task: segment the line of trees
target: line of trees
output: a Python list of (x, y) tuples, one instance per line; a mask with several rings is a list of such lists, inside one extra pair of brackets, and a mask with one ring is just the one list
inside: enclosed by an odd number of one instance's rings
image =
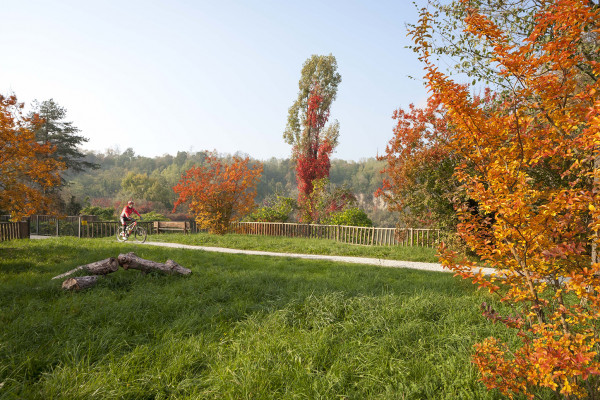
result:
[[(66, 204), (72, 199), (80, 208), (88, 206), (117, 209), (129, 198), (135, 198), (142, 212), (154, 211), (172, 218), (185, 218), (186, 208), (179, 208), (175, 214), (171, 213), (177, 197), (172, 189), (179, 181), (182, 175), (192, 167), (205, 165), (209, 152), (178, 152), (176, 156), (166, 155), (152, 158), (136, 155), (132, 148), (121, 151), (112, 149), (102, 153), (90, 152), (86, 153), (86, 160), (99, 165), (99, 169), (67, 174), (68, 185), (62, 191)], [(390, 214), (379, 200), (373, 197), (374, 191), (381, 185), (382, 179), (380, 171), (384, 162), (373, 159), (366, 159), (357, 162), (333, 159), (331, 163), (329, 188), (347, 188), (355, 194), (358, 206), (366, 211), (370, 219), (378, 226), (395, 226), (395, 214)], [(297, 199), (297, 184), (292, 160), (288, 159), (272, 159), (261, 161), (263, 171), (257, 184), (255, 201), (258, 207), (268, 206), (276, 196)], [(223, 161), (231, 161), (235, 155), (219, 154)], [(295, 213), (291, 213), (291, 218), (296, 219)], [(260, 161), (252, 160), (255, 164)], [(242, 158), (247, 156), (238, 154)]]

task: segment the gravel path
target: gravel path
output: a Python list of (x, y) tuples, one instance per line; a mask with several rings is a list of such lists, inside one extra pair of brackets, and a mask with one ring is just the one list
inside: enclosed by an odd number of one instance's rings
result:
[[(262, 251), (233, 249), (216, 247), (198, 246), (171, 243), (155, 242), (147, 242), (143, 245), (157, 246), (186, 249), (199, 250), (232, 254), (240, 254), (279, 257), (300, 258), (300, 259), (323, 260), (338, 262), (373, 265), (384, 267), (397, 268), (405, 268), (422, 270), (440, 272), (451, 272), (446, 269), (442, 268), (441, 264), (436, 263), (414, 262), (361, 257), (341, 256), (300, 254), (294, 253), (281, 253)], [(496, 271), (490, 268), (482, 268), (484, 274), (488, 275)]]

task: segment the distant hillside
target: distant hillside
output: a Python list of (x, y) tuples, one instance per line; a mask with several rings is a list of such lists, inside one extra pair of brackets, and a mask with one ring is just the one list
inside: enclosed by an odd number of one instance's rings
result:
[[(125, 204), (127, 199), (134, 198), (140, 208), (170, 214), (176, 197), (171, 188), (177, 183), (184, 172), (195, 165), (203, 165), (207, 152), (178, 152), (176, 156), (167, 155), (151, 158), (136, 155), (131, 148), (121, 152), (110, 150), (104, 153), (88, 152), (85, 160), (101, 165), (99, 169), (70, 175), (67, 178), (69, 185), (64, 194), (64, 200), (116, 208)], [(383, 166), (383, 162), (370, 158), (358, 162), (333, 159), (330, 172), (330, 182), (337, 186), (346, 185), (356, 194), (362, 208), (366, 211), (377, 226), (394, 226), (395, 220), (392, 214), (385, 210), (382, 202), (372, 196), (381, 185), (382, 178), (379, 172)], [(267, 196), (277, 193), (289, 197), (297, 197), (294, 168), (289, 159), (279, 159), (273, 158), (262, 162), (264, 167), (262, 178), (257, 188), (256, 202), (260, 204)]]

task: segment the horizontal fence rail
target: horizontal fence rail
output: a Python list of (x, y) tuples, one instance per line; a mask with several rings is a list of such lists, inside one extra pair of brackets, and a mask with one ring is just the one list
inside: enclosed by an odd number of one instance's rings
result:
[(440, 231), (436, 229), (392, 228), (362, 227), (334, 225), (321, 225), (286, 223), (248, 222), (236, 222), (231, 225), (231, 231), (235, 233), (253, 235), (316, 238), (332, 239), (344, 243), (359, 245), (389, 245), (435, 247), (440, 241)]
[[(83, 238), (95, 238), (116, 236), (117, 231), (121, 224), (117, 221), (98, 221), (96, 216), (64, 216), (60, 217), (45, 215), (32, 215), (27, 221), (17, 222), (8, 222), (10, 216), (0, 216), (0, 240), (8, 240), (24, 238), (28, 238), (32, 235), (49, 236), (71, 236)], [(195, 221), (168, 222), (138, 221), (138, 225), (142, 226), (149, 234), (156, 233), (162, 233), (166, 231), (197, 232)]]
[[(299, 224), (295, 223), (241, 222), (235, 222), (230, 225), (230, 232), (239, 234), (330, 239), (344, 243), (357, 245), (386, 246), (411, 246), (434, 247), (440, 243), (440, 230), (436, 229), (359, 227), (355, 226)], [(63, 217), (36, 215), (24, 222), (1, 222), (2, 240), (27, 237), (31, 234), (57, 236), (72, 236), (84, 238), (95, 238), (115, 236), (121, 222), (115, 221), (97, 221), (95, 216), (83, 216)], [(176, 231), (188, 233), (195, 233), (200, 231), (195, 221), (181, 221), (155, 222), (138, 221), (139, 225), (146, 229), (149, 234)], [(18, 229), (16, 224), (22, 224)]]
[(29, 222), (25, 221), (23, 222), (0, 222), (0, 241), (4, 241), (9, 240), (30, 238)]

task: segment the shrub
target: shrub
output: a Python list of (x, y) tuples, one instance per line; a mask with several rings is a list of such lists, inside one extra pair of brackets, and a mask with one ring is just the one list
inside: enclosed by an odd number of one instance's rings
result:
[(193, 167), (183, 174), (179, 182), (173, 189), (179, 197), (174, 207), (173, 213), (179, 205), (186, 204), (201, 229), (209, 229), (210, 233), (222, 234), (226, 233), (231, 222), (239, 220), (247, 215), (254, 207), (254, 200), (256, 193), (256, 185), (262, 173), (262, 164), (250, 163), (249, 157), (243, 158), (235, 156), (229, 161), (220, 159), (215, 153), (207, 157), (205, 165), (198, 167)]
[(142, 218), (147, 221), (170, 221), (170, 219), (162, 214), (159, 213), (154, 211), (150, 211), (150, 212), (142, 214)]
[(80, 215), (94, 215), (98, 216), (100, 220), (105, 221), (115, 220), (115, 214), (114, 209), (109, 207), (91, 206), (87, 206), (80, 210)]
[(339, 212), (333, 213), (327, 217), (322, 221), (323, 224), (332, 225), (362, 226), (367, 227), (373, 226), (372, 222), (367, 215), (362, 209), (354, 207), (355, 208), (348, 208), (344, 210)]
[(246, 218), (247, 221), (254, 222), (288, 222), (297, 206), (296, 202), (294, 199), (277, 195), (273, 198), (267, 198), (264, 203), (264, 205), (256, 210)]

